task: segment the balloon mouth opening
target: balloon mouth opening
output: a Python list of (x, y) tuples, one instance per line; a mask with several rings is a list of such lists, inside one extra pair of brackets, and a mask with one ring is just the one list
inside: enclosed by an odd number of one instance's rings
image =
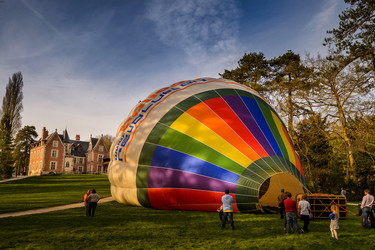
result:
[(277, 212), (279, 205), (278, 197), (281, 193), (282, 188), (285, 192), (289, 192), (292, 194), (292, 198), (295, 199), (298, 194), (305, 193), (307, 192), (306, 188), (302, 184), (295, 176), (290, 173), (283, 173), (275, 174), (264, 181), (261, 186), (259, 190), (259, 195), (258, 199), (259, 199), (258, 209), (259, 209), (265, 212), (273, 212), (271, 213)]

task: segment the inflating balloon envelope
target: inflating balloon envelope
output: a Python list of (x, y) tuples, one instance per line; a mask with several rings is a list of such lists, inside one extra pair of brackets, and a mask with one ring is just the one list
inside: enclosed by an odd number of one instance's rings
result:
[(282, 121), (267, 101), (255, 91), (245, 86), (229, 80), (209, 78), (202, 78), (194, 80), (179, 82), (155, 92), (134, 107), (129, 116), (119, 127), (116, 138), (111, 147), (111, 159), (108, 174), (111, 185), (111, 192), (114, 199), (121, 203), (160, 209), (174, 209), (208, 211), (215, 211), (221, 204), (221, 198), (225, 190), (229, 189), (234, 199), (234, 210), (238, 212), (250, 212), (278, 206), (277, 198), (282, 188), (294, 195), (304, 192), (306, 182), (300, 161), (293, 147), (292, 142)]

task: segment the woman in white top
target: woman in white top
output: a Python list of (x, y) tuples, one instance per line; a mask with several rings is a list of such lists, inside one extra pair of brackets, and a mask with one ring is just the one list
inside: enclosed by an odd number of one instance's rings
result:
[(305, 194), (303, 194), (302, 199), (303, 200), (299, 201), (298, 206), (300, 212), (301, 218), (304, 222), (304, 226), (301, 230), (303, 231), (301, 232), (308, 233), (309, 231), (308, 229), (310, 217), (309, 216), (311, 210), (310, 209), (310, 203), (305, 199), (307, 199), (307, 195)]
[(95, 210), (97, 206), (98, 201), (100, 200), (100, 196), (97, 194), (95, 189), (93, 189), (91, 194), (87, 197), (87, 199), (89, 203), (89, 214), (88, 216), (94, 217)]

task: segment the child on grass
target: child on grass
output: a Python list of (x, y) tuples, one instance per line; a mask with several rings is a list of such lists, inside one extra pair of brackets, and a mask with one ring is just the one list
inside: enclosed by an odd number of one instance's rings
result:
[(336, 238), (338, 241), (337, 229), (339, 229), (338, 218), (339, 220), (339, 209), (336, 205), (332, 205), (331, 208), (332, 213), (331, 213), (329, 217), (330, 217), (331, 221), (330, 225), (330, 229), (332, 237), (332, 238)]

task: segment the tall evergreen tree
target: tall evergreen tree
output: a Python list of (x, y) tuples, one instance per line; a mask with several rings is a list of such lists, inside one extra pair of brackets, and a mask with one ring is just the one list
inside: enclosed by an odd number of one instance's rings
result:
[(36, 131), (35, 126), (25, 126), (25, 127), (18, 131), (14, 142), (15, 144), (13, 154), (15, 161), (16, 175), (18, 175), (23, 172), (26, 172), (26, 169), (29, 162), (30, 157), (30, 153), (31, 147), (35, 140), (38, 135)]
[(360, 58), (362, 63), (367, 62), (372, 69), (375, 79), (375, 1), (371, 0), (346, 0), (344, 1), (351, 5), (339, 15), (340, 20), (339, 27), (326, 32), (332, 36), (325, 39), (325, 45), (327, 45), (337, 53), (346, 52), (349, 56), (351, 61)]
[(287, 119), (288, 129), (291, 136), (295, 141), (294, 119), (300, 109), (297, 103), (297, 93), (301, 90), (305, 91), (308, 86), (309, 78), (311, 70), (303, 65), (299, 55), (289, 50), (283, 55), (271, 60), (270, 64), (272, 69), (272, 78), (269, 84), (269, 88), (273, 93), (278, 103), (278, 106), (282, 112), (282, 113), (287, 115)]
[(225, 70), (224, 74), (219, 74), (222, 78), (229, 79), (250, 87), (258, 92), (263, 93), (265, 89), (264, 85), (267, 80), (267, 77), (269, 73), (269, 64), (263, 53), (259, 52), (259, 53), (252, 52), (248, 54), (245, 53), (243, 57), (238, 61), (238, 68), (231, 70)]
[(23, 86), (23, 77), (21, 72), (13, 74), (12, 78), (9, 78), (9, 82), (6, 87), (6, 91), (3, 100), (1, 114), (2, 116), (8, 113), (12, 128), (12, 134), (14, 137), (16, 133), (21, 127), (21, 113), (23, 109), (23, 103), (22, 105), (23, 98), (23, 94), (22, 90)]
[(13, 169), (12, 145), (12, 126), (10, 117), (8, 114), (4, 114), (0, 122), (0, 174), (1, 178), (8, 178), (12, 177)]

